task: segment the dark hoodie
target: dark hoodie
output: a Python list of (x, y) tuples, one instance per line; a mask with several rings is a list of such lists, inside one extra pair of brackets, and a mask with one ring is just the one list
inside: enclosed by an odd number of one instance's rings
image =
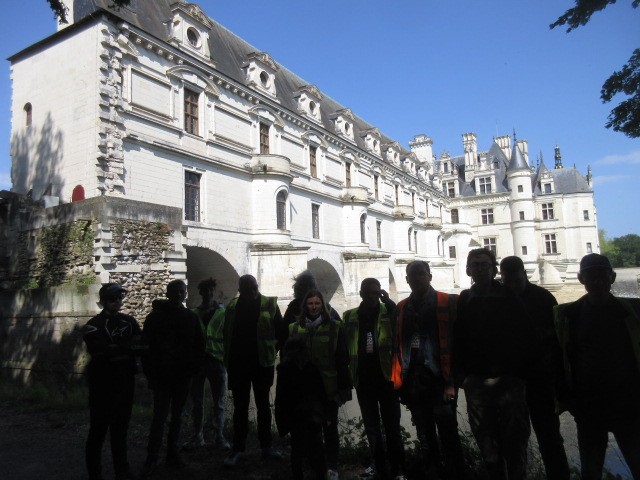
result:
[(143, 335), (146, 343), (149, 347), (147, 354), (142, 357), (143, 370), (149, 381), (150, 389), (158, 385), (170, 385), (177, 381), (182, 381), (198, 372), (204, 353), (204, 340), (197, 315), (192, 312), (181, 304), (177, 305), (167, 300), (155, 300), (152, 305), (153, 309), (144, 322)]

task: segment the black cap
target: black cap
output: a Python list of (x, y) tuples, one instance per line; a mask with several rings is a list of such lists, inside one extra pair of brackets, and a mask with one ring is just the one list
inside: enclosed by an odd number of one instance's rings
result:
[(612, 268), (609, 260), (606, 256), (594, 253), (584, 255), (580, 263), (580, 273), (583, 273), (588, 270), (596, 268), (602, 268), (612, 270)]
[(102, 286), (99, 292), (100, 299), (110, 298), (122, 294), (127, 293), (127, 290), (117, 283), (107, 283)]

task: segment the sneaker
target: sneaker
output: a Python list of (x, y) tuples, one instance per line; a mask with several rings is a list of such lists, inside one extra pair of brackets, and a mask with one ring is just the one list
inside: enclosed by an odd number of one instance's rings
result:
[(140, 474), (140, 478), (146, 478), (151, 476), (156, 471), (158, 467), (158, 463), (156, 459), (151, 459), (147, 458)]
[(360, 478), (372, 478), (376, 476), (377, 472), (375, 464), (371, 464), (360, 474)]
[(168, 467), (179, 469), (183, 468), (187, 466), (186, 462), (181, 458), (179, 454), (175, 453), (166, 456), (166, 463)]
[(339, 480), (339, 475), (337, 471), (332, 469), (328, 469), (327, 472), (327, 477), (326, 475), (327, 480)]
[(223, 465), (226, 467), (235, 467), (238, 463), (241, 457), (241, 452), (237, 451), (232, 451), (229, 456), (225, 459)]
[(283, 457), (282, 453), (272, 447), (262, 448), (262, 457), (263, 459), (268, 460), (279, 461), (283, 459)]

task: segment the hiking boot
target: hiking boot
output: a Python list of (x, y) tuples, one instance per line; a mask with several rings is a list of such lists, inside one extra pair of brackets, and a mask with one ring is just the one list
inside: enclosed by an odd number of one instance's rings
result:
[(223, 465), (228, 468), (235, 467), (238, 463), (242, 455), (241, 452), (237, 451), (232, 451), (229, 456), (225, 459)]
[(280, 461), (284, 458), (283, 457), (282, 453), (272, 447), (262, 448), (262, 458), (266, 460)]

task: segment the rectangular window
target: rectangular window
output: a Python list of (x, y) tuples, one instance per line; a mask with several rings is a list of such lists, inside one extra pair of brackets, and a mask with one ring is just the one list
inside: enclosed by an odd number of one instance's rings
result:
[(198, 106), (199, 94), (193, 91), (184, 88), (184, 128), (186, 132), (195, 135), (199, 135), (198, 116)]
[(521, 248), (522, 254), (523, 256), (527, 255), (527, 246), (522, 246)]
[(418, 251), (418, 235), (417, 231), (414, 231), (414, 251), (417, 255)]
[(260, 122), (260, 128), (259, 126), (260, 132), (260, 154), (270, 154), (269, 133), (269, 125)]
[(592, 253), (592, 244), (591, 242), (587, 242), (586, 245), (586, 253)]
[(482, 224), (486, 225), (489, 224), (493, 224), (494, 222), (494, 216), (493, 209), (491, 208), (489, 209), (481, 209), (481, 218)]
[(583, 210), (583, 219), (585, 220), (589, 220), (589, 211), (587, 210)]
[(448, 197), (453, 198), (455, 197), (455, 182), (451, 181), (452, 182), (446, 182), (445, 185), (445, 190), (447, 194)]
[(524, 211), (519, 211), (519, 219), (521, 220), (525, 220), (525, 215)]
[(451, 259), (455, 259), (456, 257), (456, 247), (454, 246), (449, 246), (449, 256)]
[(317, 204), (312, 204), (312, 232), (313, 238), (318, 239), (320, 238), (319, 211), (319, 207), (321, 207)]
[(452, 209), (451, 212), (451, 223), (454, 224), (458, 224), (459, 222), (459, 213), (458, 209)]
[(395, 185), (395, 205), (399, 205), (399, 186), (397, 185)]
[(408, 250), (411, 251), (412, 251), (412, 231), (410, 228), (408, 231)]
[(414, 213), (416, 212), (415, 195), (415, 194), (413, 191), (411, 194), (412, 208)]
[(553, 204), (551, 203), (544, 203), (546, 204), (542, 204), (542, 214), (543, 220), (553, 220), (554, 218)]
[(377, 200), (379, 200), (379, 177), (378, 175), (374, 175), (374, 198)]
[(483, 240), (483, 244), (484, 248), (489, 250), (493, 252), (496, 257), (497, 257), (497, 250), (496, 239), (495, 237), (492, 237), (488, 238), (484, 238)]
[(449, 164), (446, 162), (445, 162), (441, 165), (443, 165), (443, 169), (444, 173), (448, 173), (449, 171)]
[(492, 191), (491, 182), (491, 178), (489, 177), (483, 177), (478, 179), (479, 191), (482, 194), (490, 194)]
[(201, 175), (197, 173), (189, 171), (185, 171), (185, 199), (184, 210), (185, 220), (200, 222), (200, 185)]
[(382, 248), (381, 228), (382, 221), (376, 221), (376, 228), (377, 246), (378, 248)]
[(522, 193), (523, 191), (523, 187), (522, 185), (518, 185), (517, 187), (517, 191), (518, 193)]
[(544, 236), (545, 248), (545, 252), (548, 254), (556, 254), (557, 252), (556, 235), (554, 234), (545, 234)]
[(345, 162), (345, 183), (347, 187), (350, 187), (351, 185), (351, 164), (347, 162)]
[(548, 194), (552, 193), (552, 187), (551, 183), (546, 183), (543, 185), (544, 189), (544, 193)]
[(316, 178), (318, 177), (317, 172), (317, 147), (313, 146), (309, 146), (310, 166), (310, 173), (312, 177)]

